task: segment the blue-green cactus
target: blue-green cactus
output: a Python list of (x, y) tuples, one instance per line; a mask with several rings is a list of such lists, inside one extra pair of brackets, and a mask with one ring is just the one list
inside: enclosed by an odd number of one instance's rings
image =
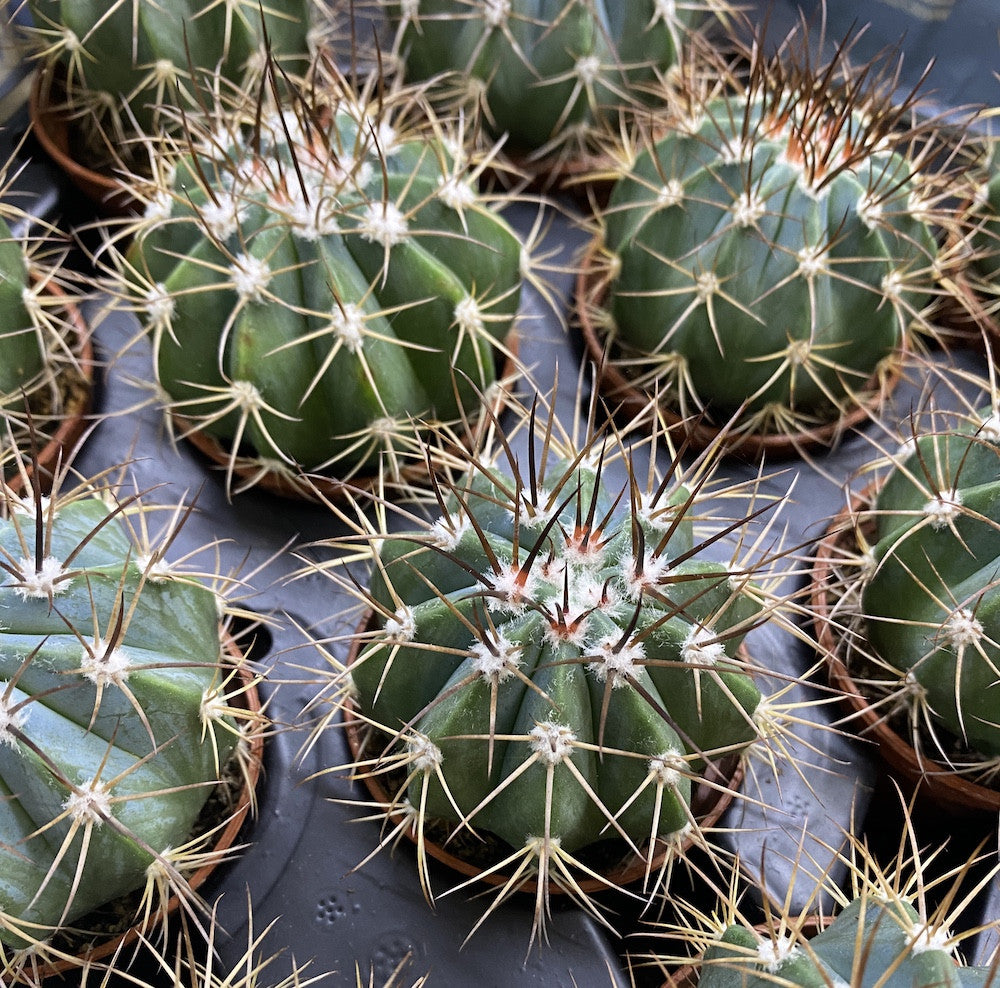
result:
[(933, 288), (937, 254), (935, 219), (940, 213), (936, 183), (903, 113), (882, 91), (866, 92), (851, 76), (845, 60), (823, 67), (789, 46), (768, 59), (754, 48), (748, 82), (741, 88), (725, 66), (715, 66), (724, 83), (708, 86), (696, 77), (674, 108), (640, 143), (630, 170), (619, 179), (601, 216), (600, 261), (606, 266), (604, 307), (607, 338), (624, 371), (683, 416), (703, 411), (717, 426), (738, 415), (732, 427), (738, 434), (801, 433), (842, 417), (866, 400), (921, 320)]

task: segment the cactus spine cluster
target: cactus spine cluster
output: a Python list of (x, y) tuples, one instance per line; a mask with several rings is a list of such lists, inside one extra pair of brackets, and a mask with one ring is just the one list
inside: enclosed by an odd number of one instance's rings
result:
[(412, 451), (414, 430), (423, 419), (460, 425), (473, 416), (494, 380), (502, 343), (518, 310), (524, 249), (511, 228), (476, 191), (474, 169), (446, 124), (426, 115), (413, 93), (366, 88), (358, 94), (332, 67), (320, 65), (310, 87), (314, 105), (293, 93), (279, 106), (222, 107), (216, 126), (192, 134), (173, 167), (149, 193), (146, 214), (133, 226), (134, 242), (123, 264), (128, 300), (139, 310), (154, 341), (157, 382), (174, 412), (231, 447), (233, 462), (288, 474), (303, 469), (345, 478), (379, 471), (383, 456), (394, 474)]
[(956, 962), (947, 931), (935, 929), (923, 920), (911, 902), (864, 896), (853, 900), (818, 934), (800, 942), (791, 937), (775, 938), (738, 924), (730, 925), (702, 957), (698, 988), (757, 988), (777, 984), (793, 986), (848, 985), (865, 988), (881, 985), (914, 988), (969, 988), (990, 983), (991, 970), (987, 967), (967, 967)]
[(19, 967), (59, 949), (53, 935), (69, 927), (89, 932), (89, 912), (135, 890), (183, 887), (183, 849), (192, 836), (192, 828), (241, 735), (226, 698), (240, 690), (221, 661), (220, 604), (216, 590), (174, 569), (162, 556), (163, 544), (136, 539), (129, 527), (145, 532), (134, 498), (118, 503), (109, 495), (83, 489), (48, 499), (21, 499), (4, 488), (6, 510), (0, 524), (0, 607), (4, 616), (0, 640), (0, 975), (15, 975)]
[(838, 418), (859, 404), (904, 341), (929, 299), (937, 254), (934, 221), (941, 214), (937, 182), (908, 117), (909, 98), (894, 106), (877, 82), (851, 75), (843, 52), (823, 67), (790, 43), (770, 59), (755, 47), (747, 83), (737, 90), (737, 76), (716, 58), (712, 85), (700, 71), (688, 71), (671, 120), (640, 139), (632, 168), (617, 181), (601, 220), (601, 245), (608, 270), (606, 308), (609, 337), (622, 364), (640, 383), (659, 390), (683, 416), (704, 410), (718, 426), (738, 412), (740, 433), (800, 432)]
[(636, 0), (625, 5), (611, 0), (547, 0), (541, 3), (518, 0), (392, 0), (382, 0), (397, 30), (395, 49), (402, 58), (407, 79), (427, 81), (448, 73), (440, 82), (441, 89), (459, 88), (463, 100), (478, 109), (489, 131), (496, 137), (507, 135), (513, 149), (543, 154), (561, 149), (578, 152), (608, 120), (616, 123), (620, 106), (644, 101), (643, 90), (676, 64), (688, 34), (726, 5), (708, 0), (679, 4), (662, 0)]
[(27, 0), (32, 20), (28, 39), (46, 63), (60, 65), (65, 74), (66, 101), (76, 117), (91, 114), (102, 126), (104, 151), (123, 152), (115, 146), (138, 133), (152, 135), (179, 122), (174, 107), (197, 108), (197, 92), (211, 77), (240, 87), (260, 78), (266, 49), (288, 69), (301, 71), (308, 61), (313, 3), (308, 0), (284, 0), (279, 4), (260, 4), (254, 0), (227, 0), (223, 3), (189, 0), (167, 4), (149, 0)]
[[(895, 458), (872, 506), (874, 537), (860, 599), (865, 635), (886, 674), (898, 675), (897, 689), (923, 721), (927, 714), (987, 761), (1000, 755), (1000, 734), (994, 696), (1000, 660), (1000, 429), (996, 408), (989, 408), (920, 430)], [(943, 737), (930, 756), (950, 761), (949, 744)]]
[[(580, 445), (536, 421), (533, 411), (525, 417), (532, 440), (523, 459), (509, 447), (469, 458), (468, 472), (438, 485), (439, 516), (402, 531), (364, 531), (357, 537), (371, 546), (372, 584), (363, 599), (375, 613), (357, 658), (346, 671), (357, 715), (380, 731), (370, 762), (361, 754), (354, 766), (359, 777), (402, 770), (384, 811), (404, 816), (421, 842), (433, 824), (493, 836), (510, 871), (508, 892), (537, 875), (540, 902), (555, 886), (573, 892), (591, 852), (610, 841), (651, 863), (660, 851), (676, 849), (698, 829), (690, 797), (702, 778), (718, 793), (729, 788), (719, 763), (744, 751), (767, 732), (755, 667), (740, 647), (746, 633), (770, 613), (769, 594), (739, 547), (721, 561), (723, 524), (706, 537), (704, 461), (687, 474), (676, 457), (654, 462), (644, 480), (632, 467), (645, 441), (601, 434)], [(741, 516), (731, 527), (745, 537), (749, 521)]]

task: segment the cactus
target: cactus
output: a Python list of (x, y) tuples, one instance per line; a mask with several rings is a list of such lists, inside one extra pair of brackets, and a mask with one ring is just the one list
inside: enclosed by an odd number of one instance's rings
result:
[(47, 67), (59, 66), (64, 95), (53, 94), (76, 120), (90, 118), (95, 125), (85, 128), (90, 144), (87, 154), (99, 161), (120, 160), (129, 153), (128, 142), (141, 135), (154, 135), (179, 125), (178, 106), (190, 112), (197, 109), (199, 89), (211, 78), (221, 85), (249, 85), (261, 75), (266, 47), (289, 71), (302, 71), (307, 63), (312, 33), (319, 29), (319, 16), (314, 28), (311, 0), (286, 0), (272, 4), (255, 0), (227, 0), (223, 3), (189, 0), (167, 4), (147, 0), (27, 0), (32, 23), (25, 29), (27, 42)]
[(474, 170), (447, 123), (422, 114), (419, 96), (403, 88), (382, 91), (373, 76), (359, 94), (329, 65), (320, 65), (310, 87), (317, 105), (294, 93), (280, 107), (263, 108), (255, 102), (220, 109), (216, 128), (193, 132), (173, 167), (146, 196), (146, 214), (128, 229), (135, 241), (121, 264), (127, 301), (139, 311), (152, 335), (158, 384), (174, 412), (231, 446), (230, 470), (237, 464), (291, 476), (299, 468), (345, 478), (378, 471), (383, 452), (394, 474), (404, 465), (417, 423), (426, 417), (456, 424), (476, 414), (482, 394), (495, 382), (497, 360), (519, 306), (523, 249), (512, 229), (474, 189)]
[(829, 64), (816, 64), (806, 42), (791, 36), (776, 54), (765, 57), (763, 45), (752, 47), (747, 81), (715, 57), (706, 69), (687, 68), (670, 116), (638, 137), (630, 169), (617, 180), (601, 218), (597, 246), (603, 258), (601, 313), (615, 357), (639, 385), (658, 390), (683, 417), (704, 411), (718, 427), (734, 416), (736, 434), (802, 433), (838, 419), (865, 401), (873, 384), (925, 320), (921, 315), (930, 298), (937, 255), (934, 224), (948, 215), (941, 197), (948, 169), (929, 163), (934, 134), (911, 121), (914, 96), (901, 97), (880, 84), (892, 71), (874, 64), (852, 75), (844, 45)]
[[(358, 777), (389, 778), (386, 816), (403, 819), (421, 847), (439, 825), (454, 837), (466, 830), (493, 841), (507, 875), (501, 897), (537, 877), (536, 924), (543, 924), (550, 888), (583, 897), (577, 879), (594, 875), (593, 855), (609, 845), (644, 861), (650, 890), (664, 881), (653, 861), (699, 835), (691, 795), (703, 778), (716, 793), (730, 785), (718, 766), (771, 734), (773, 708), (762, 699), (755, 666), (740, 646), (748, 632), (777, 609), (769, 583), (757, 579), (746, 539), (752, 521), (744, 516), (705, 535), (710, 467), (702, 460), (686, 471), (663, 447), (660, 432), (637, 422), (631, 435), (592, 433), (582, 444), (532, 409), (520, 421), (530, 447), (523, 459), (504, 438), (496, 448), (469, 455), (466, 473), (438, 481), (434, 499), (441, 516), (420, 522), (411, 513), (402, 533), (379, 525), (354, 537), (369, 547), (373, 577), (367, 594), (346, 577), (342, 583), (374, 611), (369, 629), (358, 638), (359, 654), (339, 680), (362, 722), (382, 732), (351, 766)], [(645, 481), (632, 463), (648, 442), (651, 462)], [(724, 557), (723, 535), (735, 531), (739, 545)], [(658, 474), (656, 452), (666, 455), (666, 472)]]
[(913, 707), (916, 722), (933, 721), (937, 757), (949, 763), (958, 756), (938, 730), (942, 725), (986, 763), (1000, 755), (1000, 731), (993, 699), (1000, 660), (1000, 458), (1000, 421), (995, 407), (987, 407), (974, 414), (932, 419), (930, 427), (920, 429), (893, 459), (872, 506), (873, 544), (864, 568), (860, 602), (864, 633), (882, 668), (881, 676), (899, 678), (890, 686)]
[[(159, 524), (136, 497), (117, 499), (112, 489), (82, 488), (48, 498), (22, 499), (5, 487), (0, 533), (0, 603), (4, 616), (0, 646), (0, 975), (30, 979), (35, 967), (72, 952), (56, 935), (72, 929), (93, 937), (106, 929), (89, 926), (88, 913), (137, 890), (143, 898), (132, 921), (161, 917), (158, 895), (191, 896), (183, 874), (204, 860), (205, 843), (191, 844), (195, 822), (234, 751), (243, 762), (248, 755), (242, 724), (254, 719), (229, 705), (245, 688), (221, 657), (219, 590), (170, 564), (163, 555), (184, 515), (179, 511), (170, 523)], [(159, 528), (163, 538), (147, 538)]]
[(507, 135), (514, 150), (544, 155), (560, 149), (574, 154), (592, 144), (593, 132), (617, 121), (620, 107), (645, 101), (644, 89), (675, 65), (687, 35), (713, 15), (724, 16), (727, 5), (716, 0), (701, 0), (680, 4), (651, 0), (623, 4), (607, 0), (549, 0), (543, 4), (513, 0), (382, 0), (396, 31), (394, 49), (403, 62), (405, 76), (412, 80), (429, 80), (447, 73), (439, 82), (441, 89), (460, 88), (462, 102), (474, 106), (495, 138)]
[(846, 984), (863, 988), (898, 985), (908, 988), (968, 988), (990, 983), (991, 968), (958, 965), (948, 944), (949, 932), (930, 928), (910, 902), (903, 899), (887, 900), (872, 896), (854, 899), (820, 932), (801, 944), (791, 937), (775, 939), (742, 925), (731, 925), (704, 954), (697, 988), (761, 988), (774, 985), (807, 986)]

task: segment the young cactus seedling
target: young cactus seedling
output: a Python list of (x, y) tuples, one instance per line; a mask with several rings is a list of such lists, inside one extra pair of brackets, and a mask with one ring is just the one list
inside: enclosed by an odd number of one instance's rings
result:
[(541, 4), (515, 0), (380, 0), (396, 32), (393, 51), (401, 60), (405, 76), (412, 81), (431, 80), (438, 91), (479, 120), (494, 138), (507, 137), (509, 151), (558, 166), (594, 154), (599, 133), (616, 128), (622, 107), (642, 107), (656, 80), (675, 66), (690, 33), (707, 22), (726, 18), (732, 9), (721, 0), (698, 0), (676, 4), (671, 0), (638, 0), (625, 4), (610, 0), (551, 0)]
[(535, 894), (533, 937), (545, 927), (550, 894), (561, 890), (600, 918), (591, 890), (626, 881), (617, 865), (624, 860), (649, 897), (666, 885), (673, 862), (690, 842), (706, 843), (699, 813), (734, 792), (733, 768), (749, 748), (770, 743), (775, 722), (743, 638), (757, 625), (783, 610), (766, 553), (776, 537), (769, 522), (754, 525), (775, 506), (754, 486), (726, 491), (750, 506), (733, 517), (711, 518), (712, 458), (703, 456), (687, 467), (654, 424), (644, 420), (623, 434), (589, 421), (584, 438), (563, 431), (552, 413), (541, 415), (536, 399), (505, 437), (499, 434), (434, 485), (429, 515), (401, 508), (394, 519), (385, 503), (375, 523), (358, 510), (354, 534), (333, 543), (371, 568), (368, 590), (336, 566), (319, 567), (371, 612), (346, 669), (335, 670), (333, 708), (319, 729), (332, 727), (340, 708), (358, 740), (348, 772), (384, 788), (374, 805), (392, 837), (407, 833), (416, 841), (424, 891), (431, 896), (426, 857), (435, 840), (460, 858), (465, 843), (488, 850), (473, 867), (500, 888), (486, 915), (520, 888)]
[[(252, 755), (248, 739), (260, 726), (260, 712), (239, 708), (253, 681), (240, 673), (241, 659), (225, 659), (221, 626), (226, 578), (209, 583), (171, 563), (165, 555), (187, 513), (146, 507), (137, 495), (125, 497), (104, 477), (72, 490), (55, 490), (50, 498), (0, 489), (0, 602), (4, 616), (0, 652), (0, 980), (36, 985), (54, 969), (83, 968), (114, 949), (109, 914), (153, 936), (162, 935), (171, 896), (187, 930), (201, 926), (194, 886), (205, 874), (201, 866), (219, 864), (227, 850), (216, 842), (229, 821), (233, 837), (253, 797), (233, 794), (259, 765), (259, 750)], [(199, 820), (212, 793), (220, 796), (221, 817)], [(128, 947), (116, 955), (124, 965), (133, 954)]]
[(884, 391), (902, 351), (914, 344), (916, 329), (931, 331), (925, 315), (939, 272), (936, 234), (953, 219), (947, 204), (950, 152), (930, 121), (920, 120), (917, 96), (893, 91), (893, 59), (853, 67), (847, 40), (827, 64), (818, 62), (807, 37), (792, 33), (774, 54), (761, 42), (748, 46), (746, 71), (707, 51), (684, 67), (678, 92), (666, 92), (671, 112), (639, 126), (627, 159), (631, 159), (600, 216), (582, 296), (583, 317), (593, 326), (598, 353), (604, 347), (628, 385), (661, 392), (670, 410), (682, 419), (702, 412), (717, 429), (735, 415), (731, 443), (745, 443), (750, 436), (793, 445), (837, 438), (847, 417), (864, 418), (864, 405)]
[(309, 490), (295, 481), (302, 470), (344, 482), (384, 471), (394, 478), (413, 465), (416, 429), (423, 419), (446, 424), (461, 438), (495, 376), (518, 308), (527, 253), (510, 227), (475, 189), (476, 167), (464, 154), (460, 124), (429, 116), (418, 91), (384, 87), (382, 78), (371, 75), (358, 90), (330, 63), (319, 61), (307, 91), (291, 87), (280, 96), (277, 75), (265, 95), (218, 104), (210, 126), (193, 126), (155, 185), (142, 193), (146, 214), (124, 228), (133, 239), (126, 254), (115, 253), (124, 304), (137, 310), (153, 343), (157, 386), (184, 434), (204, 434), (224, 445), (228, 481), (242, 473), (246, 487), (264, 477), (286, 492)]

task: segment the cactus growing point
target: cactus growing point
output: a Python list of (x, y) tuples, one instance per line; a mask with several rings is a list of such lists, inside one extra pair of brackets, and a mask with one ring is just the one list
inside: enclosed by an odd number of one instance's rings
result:
[(413, 457), (414, 433), (425, 419), (449, 424), (460, 436), (496, 378), (496, 367), (516, 315), (528, 253), (510, 227), (475, 187), (476, 165), (466, 157), (456, 123), (429, 116), (418, 91), (385, 87), (373, 76), (358, 91), (331, 65), (320, 61), (306, 91), (291, 90), (275, 105), (263, 97), (218, 106), (212, 125), (193, 128), (154, 186), (142, 192), (146, 214), (125, 228), (135, 240), (119, 262), (125, 303), (139, 313), (152, 337), (158, 385), (173, 413), (228, 446), (230, 481), (234, 470), (281, 476), (294, 488), (298, 470), (350, 480), (382, 469), (396, 477)]

